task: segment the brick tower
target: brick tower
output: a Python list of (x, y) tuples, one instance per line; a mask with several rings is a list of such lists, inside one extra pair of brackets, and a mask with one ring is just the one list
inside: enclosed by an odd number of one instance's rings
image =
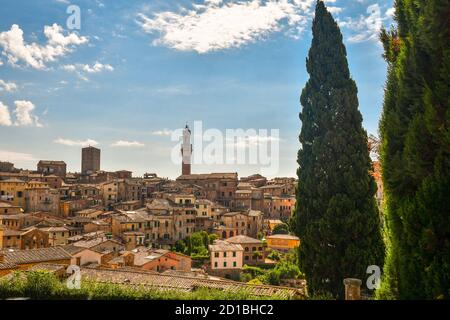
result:
[(184, 130), (183, 131), (183, 142), (181, 150), (182, 158), (182, 175), (190, 175), (191, 173), (191, 167), (192, 151), (191, 136), (191, 132), (187, 124)]

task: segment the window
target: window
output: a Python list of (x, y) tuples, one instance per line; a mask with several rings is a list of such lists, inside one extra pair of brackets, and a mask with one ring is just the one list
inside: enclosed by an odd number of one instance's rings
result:
[(225, 267), (227, 267), (227, 262), (224, 262), (223, 265)]
[(214, 258), (218, 258), (219, 256), (219, 252), (215, 252), (214, 256), (216, 257)]
[(228, 257), (227, 256), (227, 252), (224, 252), (223, 255), (224, 258)]
[(236, 257), (236, 252), (233, 252), (233, 257)]
[(215, 262), (214, 265), (215, 268), (218, 268), (218, 262)]
[(247, 247), (245, 247), (245, 251), (248, 252), (249, 250), (249, 248)]
[(237, 262), (233, 262), (233, 267), (237, 267)]

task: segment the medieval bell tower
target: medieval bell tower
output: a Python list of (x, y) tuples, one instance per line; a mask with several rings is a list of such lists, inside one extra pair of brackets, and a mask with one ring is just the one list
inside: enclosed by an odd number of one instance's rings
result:
[(184, 130), (183, 131), (183, 142), (181, 150), (182, 158), (182, 175), (190, 175), (191, 173), (191, 167), (192, 151), (191, 136), (191, 132), (187, 124)]

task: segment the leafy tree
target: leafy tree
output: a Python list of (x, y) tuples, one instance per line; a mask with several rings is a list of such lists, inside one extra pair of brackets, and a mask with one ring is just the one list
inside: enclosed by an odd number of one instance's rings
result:
[(184, 241), (180, 240), (175, 243), (175, 248), (173, 249), (177, 252), (181, 253), (185, 253), (187, 248), (186, 249), (186, 245)]
[(286, 223), (282, 223), (277, 225), (273, 228), (272, 233), (274, 235), (281, 234), (285, 234), (283, 235), (289, 234), (289, 227)]
[(397, 26), (390, 31), (383, 30), (381, 34), (388, 70), (380, 132), (382, 141), (381, 156), (386, 207), (385, 211), (386, 237), (388, 247), (382, 287), (377, 294), (381, 298), (421, 299), (450, 298), (450, 136), (449, 132), (450, 110), (450, 28), (448, 23), (450, 14), (450, 2), (446, 0), (429, 0), (425, 1), (397, 0), (395, 4)]
[(301, 101), (303, 109), (300, 115), (302, 126), (300, 137), (302, 148), (298, 154), (298, 175), (299, 179), (296, 210), (293, 226), (301, 240), (299, 261), (301, 271), (305, 273), (312, 294), (329, 292), (336, 297), (344, 297), (343, 279), (350, 277), (365, 279), (368, 265), (383, 265), (384, 255), (384, 246), (381, 234), (380, 219), (375, 199), (376, 185), (370, 173), (372, 166), (367, 144), (367, 134), (362, 127), (362, 117), (358, 109), (357, 87), (349, 72), (346, 49), (338, 26), (322, 1), (318, 1), (313, 26), (313, 39), (307, 62), (307, 68), (310, 78), (302, 92)]
[(281, 258), (280, 253), (278, 251), (274, 250), (272, 252), (268, 254), (267, 258), (275, 261), (279, 261)]
[(209, 237), (209, 244), (213, 244), (215, 240), (219, 239), (219, 236), (216, 234), (210, 234)]

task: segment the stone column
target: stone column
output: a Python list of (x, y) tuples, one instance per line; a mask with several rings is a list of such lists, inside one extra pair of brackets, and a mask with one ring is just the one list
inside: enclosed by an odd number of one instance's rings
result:
[(348, 278), (343, 280), (343, 282), (345, 286), (345, 300), (361, 300), (361, 288), (362, 282), (360, 279)]

